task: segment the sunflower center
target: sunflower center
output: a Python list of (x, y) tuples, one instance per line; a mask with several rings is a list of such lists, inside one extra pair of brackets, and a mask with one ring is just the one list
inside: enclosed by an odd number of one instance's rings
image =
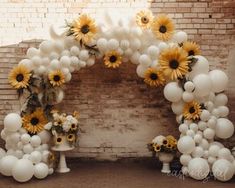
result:
[(118, 58), (114, 55), (112, 55), (112, 57), (111, 55), (109, 59), (111, 63), (115, 63), (117, 59)]
[(165, 145), (168, 143), (167, 140), (164, 140), (163, 143)]
[(194, 107), (190, 107), (189, 111), (192, 115), (195, 111), (195, 108)]
[(58, 82), (59, 80), (60, 82), (60, 76), (59, 75), (55, 75), (54, 77), (54, 81)]
[(16, 76), (16, 80), (19, 82), (23, 81), (24, 79), (24, 75), (23, 74), (19, 74)]
[(30, 122), (32, 122), (30, 123), (34, 126), (38, 124), (39, 123), (39, 119), (35, 117), (33, 117)]
[(89, 31), (89, 26), (88, 25), (84, 25), (81, 27), (81, 31), (83, 34), (87, 34)]
[(61, 138), (57, 138), (57, 142), (61, 142), (63, 140)]
[(151, 73), (150, 76), (151, 80), (157, 80), (158, 78), (157, 74), (155, 73)]
[(147, 24), (149, 21), (150, 20), (146, 17), (142, 17), (141, 20), (142, 23)]
[(75, 124), (72, 124), (71, 127), (74, 128), (76, 127)]
[(161, 27), (160, 25), (159, 32), (164, 33), (166, 33), (167, 29), (166, 26), (162, 25)]
[(69, 135), (69, 139), (71, 139), (73, 136), (74, 135)]
[(179, 62), (176, 60), (174, 59), (169, 62), (170, 68), (175, 69), (177, 69), (179, 65)]
[(193, 50), (189, 50), (191, 51), (188, 51), (188, 55), (190, 56), (194, 56), (195, 54)]

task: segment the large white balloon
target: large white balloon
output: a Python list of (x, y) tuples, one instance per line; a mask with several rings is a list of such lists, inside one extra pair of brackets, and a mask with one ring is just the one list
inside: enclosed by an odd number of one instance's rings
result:
[(167, 100), (172, 102), (176, 102), (180, 101), (180, 100), (182, 97), (183, 91), (181, 87), (180, 88), (177, 82), (171, 82), (167, 84), (164, 88), (164, 95)]
[(216, 92), (216, 93), (224, 91), (227, 88), (228, 84), (228, 77), (223, 71), (219, 70), (212, 70), (214, 71), (210, 71), (209, 74), (210, 78), (212, 82), (212, 91)]
[(15, 180), (19, 182), (24, 182), (28, 181), (33, 177), (34, 173), (34, 167), (31, 161), (27, 159), (21, 159), (19, 160), (18, 160), (16, 164), (14, 166), (12, 170), (12, 175)]
[(197, 180), (201, 180), (205, 179), (208, 175), (210, 171), (209, 165), (207, 161), (208, 160), (206, 160), (202, 158), (195, 158), (191, 160), (188, 165), (189, 173), (189, 175), (193, 178)]
[(4, 127), (7, 131), (14, 132), (15, 132), (21, 128), (22, 124), (22, 120), (19, 114), (15, 113), (11, 113), (7, 115), (4, 119)]
[(234, 131), (234, 127), (233, 123), (229, 120), (225, 118), (219, 118), (217, 121), (215, 132), (217, 137), (224, 139), (229, 138), (233, 135)]
[(199, 97), (203, 97), (209, 95), (210, 92), (212, 87), (211, 81), (209, 76), (205, 74), (200, 74), (196, 76), (195, 76), (193, 80), (194, 86), (195, 84), (195, 89), (194, 94)]
[(6, 155), (8, 156), (4, 156), (0, 161), (0, 171), (3, 175), (7, 176), (11, 176), (12, 174), (12, 169), (15, 165), (18, 160), (15, 156), (11, 155)]
[(184, 154), (180, 156), (180, 161), (183, 166), (187, 166), (191, 159), (192, 159), (191, 155), (185, 154)]
[(233, 177), (235, 170), (235, 169), (232, 164), (232, 163), (227, 160), (223, 159), (220, 159), (218, 160), (213, 164), (212, 169), (213, 174), (215, 178), (219, 180), (224, 182), (229, 180)]
[(44, 178), (48, 175), (49, 171), (48, 166), (44, 163), (39, 163), (35, 165), (34, 170), (34, 176), (39, 179), (43, 179)]
[(182, 114), (184, 106), (184, 102), (183, 101), (179, 101), (181, 102), (172, 103), (171, 107), (173, 112), (177, 115), (178, 115)]
[(138, 65), (136, 71), (138, 76), (142, 78), (146, 77), (145, 76), (145, 73), (147, 69), (147, 67), (146, 66)]
[(0, 148), (0, 160), (6, 155), (6, 151), (4, 149)]
[(178, 43), (182, 43), (186, 41), (187, 41), (188, 37), (186, 32), (182, 31), (178, 31), (180, 32), (175, 33), (173, 37), (173, 40)]
[(41, 143), (41, 138), (37, 135), (33, 135), (31, 138), (30, 142), (33, 147), (38, 147)]
[(30, 154), (30, 158), (29, 159), (33, 162), (31, 163), (38, 164), (40, 161), (41, 163), (42, 158), (42, 154), (38, 151), (34, 151)]
[(197, 55), (197, 56), (194, 57), (198, 59), (198, 60), (194, 66), (193, 65), (192, 70), (189, 75), (189, 78), (192, 79), (197, 75), (200, 74), (208, 74), (209, 70), (209, 63), (207, 59), (205, 57)]
[(184, 154), (189, 154), (193, 151), (195, 147), (195, 143), (193, 139), (191, 138), (193, 137), (188, 136), (185, 136), (181, 137), (178, 141), (177, 146), (179, 151)]

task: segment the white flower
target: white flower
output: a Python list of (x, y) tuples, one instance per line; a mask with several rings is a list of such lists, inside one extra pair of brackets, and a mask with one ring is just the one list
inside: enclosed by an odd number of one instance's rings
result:
[(160, 135), (156, 137), (152, 140), (152, 144), (153, 143), (157, 144), (162, 145), (162, 143), (165, 138), (164, 136)]
[(71, 124), (70, 123), (66, 121), (66, 122), (63, 123), (63, 127), (62, 125), (64, 131), (67, 132), (70, 130), (71, 126)]
[(72, 115), (68, 115), (66, 118), (67, 120), (71, 122), (74, 118), (73, 117)]
[(50, 130), (52, 127), (52, 122), (48, 122), (50, 123), (48, 123), (43, 127), (47, 130)]

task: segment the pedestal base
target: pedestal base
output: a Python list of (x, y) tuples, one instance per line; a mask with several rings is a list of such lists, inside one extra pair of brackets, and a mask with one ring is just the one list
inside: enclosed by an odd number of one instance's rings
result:
[(171, 172), (170, 168), (170, 164), (168, 163), (163, 163), (162, 169), (161, 172), (163, 173), (167, 173), (167, 174)]

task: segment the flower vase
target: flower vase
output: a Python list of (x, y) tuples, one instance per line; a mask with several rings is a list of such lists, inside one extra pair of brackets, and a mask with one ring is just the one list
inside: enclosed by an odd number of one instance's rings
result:
[[(65, 152), (68, 151), (73, 150), (74, 148), (74, 146), (71, 146), (67, 140), (65, 136), (61, 136), (60, 138), (62, 139), (60, 143), (61, 144), (55, 144), (52, 148), (53, 151), (56, 151), (60, 153), (60, 157), (58, 166), (56, 170), (56, 172), (63, 173), (69, 172), (71, 170), (67, 167), (66, 158)], [(54, 140), (58, 139), (58, 137), (56, 136), (54, 136)]]
[(159, 160), (160, 161), (161, 161), (163, 165), (162, 164), (162, 168), (161, 172), (164, 173), (169, 173), (171, 172), (170, 167), (170, 163), (174, 158), (174, 154), (170, 153), (163, 152), (159, 152), (158, 156)]

